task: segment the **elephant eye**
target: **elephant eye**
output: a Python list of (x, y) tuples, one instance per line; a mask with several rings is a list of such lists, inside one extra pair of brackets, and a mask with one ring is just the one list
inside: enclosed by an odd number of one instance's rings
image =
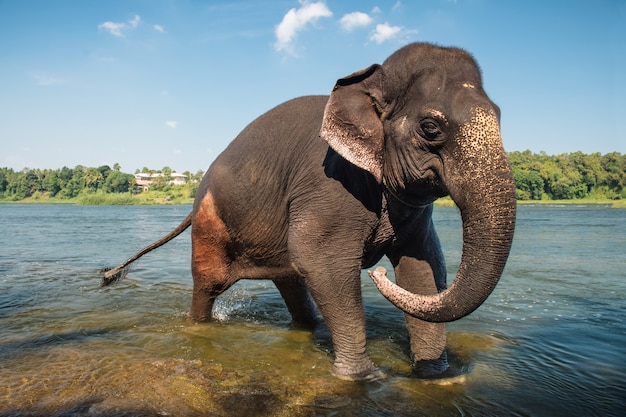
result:
[(442, 132), (437, 123), (431, 119), (425, 119), (420, 122), (420, 127), (422, 131), (425, 138), (429, 140), (433, 140), (442, 134)]

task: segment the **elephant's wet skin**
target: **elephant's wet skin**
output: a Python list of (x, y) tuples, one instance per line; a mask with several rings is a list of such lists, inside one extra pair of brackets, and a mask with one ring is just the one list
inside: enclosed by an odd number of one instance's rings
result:
[[(366, 352), (366, 337), (359, 271), (373, 266), (385, 255), (393, 265), (397, 285), (390, 282), (380, 270), (372, 276), (382, 294), (405, 312), (415, 375), (428, 378), (451, 374), (445, 354), (446, 334), (444, 322), (460, 319), (480, 306), (497, 284), (511, 248), (516, 215), (515, 186), (499, 132), (499, 109), (484, 92), (480, 72), (474, 59), (463, 50), (412, 43), (393, 54), (381, 65), (376, 64), (338, 80), (330, 96), (301, 97), (277, 106), (248, 125), (213, 163), (200, 184), (191, 214), (172, 232), (106, 274), (108, 278), (139, 257), (192, 226), (192, 272), (194, 283), (190, 319), (200, 321), (211, 319), (214, 299), (240, 279), (273, 279), (296, 322), (314, 326), (317, 308), (331, 334), (335, 357), (332, 372), (341, 379), (372, 380), (385, 375), (370, 360)], [(432, 201), (448, 193), (459, 207), (463, 222), (463, 252), (459, 271), (452, 285), (447, 289), (445, 261), (432, 220)]]

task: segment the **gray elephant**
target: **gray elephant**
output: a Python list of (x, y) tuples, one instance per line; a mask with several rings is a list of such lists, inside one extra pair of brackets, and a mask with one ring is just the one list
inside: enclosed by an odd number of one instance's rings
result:
[[(394, 268), (397, 285), (391, 283), (380, 269), (370, 274), (383, 295), (404, 311), (410, 339), (414, 373), (420, 377), (437, 377), (447, 373), (445, 322), (463, 318), (482, 304), (497, 284), (511, 248), (516, 214), (515, 188), (510, 166), (501, 141), (498, 108), (483, 91), (480, 70), (471, 56), (463, 50), (419, 43), (403, 47), (386, 60), (338, 80), (330, 96), (301, 97), (277, 106), (248, 125), (213, 163), (200, 184), (191, 213), (177, 229), (105, 274), (104, 284), (120, 279), (129, 263), (175, 237), (191, 225), (193, 293), (189, 318), (196, 321), (210, 320), (215, 299), (239, 279), (272, 279), (296, 322), (312, 326), (316, 320), (315, 304), (331, 333), (335, 357), (332, 372), (341, 379), (360, 380), (380, 378), (384, 374), (368, 359), (360, 272), (387, 256)], [(432, 222), (433, 200), (449, 194), (460, 209), (463, 225), (463, 254), (458, 274), (450, 288), (446, 289), (446, 269), (440, 244)]]

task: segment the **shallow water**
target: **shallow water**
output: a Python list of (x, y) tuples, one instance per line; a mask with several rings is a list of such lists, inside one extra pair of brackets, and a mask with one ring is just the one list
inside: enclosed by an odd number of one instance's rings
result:
[[(125, 281), (114, 287), (99, 289), (99, 268), (119, 263), (139, 248), (171, 230), (191, 210), (189, 206), (104, 207), (0, 204), (0, 416), (27, 415), (72, 415), (115, 416), (119, 415), (312, 416), (520, 416), (621, 415), (626, 407), (626, 298), (626, 211), (597, 207), (519, 207), (515, 243), (502, 280), (485, 304), (469, 317), (448, 325), (448, 347), (452, 361), (467, 371), (464, 380), (450, 385), (432, 384), (409, 378), (408, 346), (402, 315), (381, 296), (364, 273), (362, 281), (368, 322), (368, 348), (373, 361), (387, 369), (391, 377), (374, 383), (351, 383), (335, 379), (328, 373), (332, 363), (330, 338), (324, 327), (312, 333), (291, 327), (288, 311), (270, 281), (240, 281), (217, 302), (217, 322), (199, 325), (186, 323), (191, 287), (189, 232), (140, 260)], [(460, 258), (462, 229), (456, 209), (436, 207), (435, 220), (448, 262), (449, 280), (453, 280)]]

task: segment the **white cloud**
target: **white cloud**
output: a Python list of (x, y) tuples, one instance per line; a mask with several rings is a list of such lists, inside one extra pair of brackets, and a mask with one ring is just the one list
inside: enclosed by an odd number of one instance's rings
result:
[(155, 30), (161, 33), (165, 33), (165, 32), (164, 28), (160, 25), (153, 25), (154, 30)]
[(98, 28), (101, 29), (109, 31), (113, 36), (119, 37), (123, 37), (122, 30), (126, 28), (128, 26), (124, 23), (117, 23), (109, 21), (99, 24)]
[(375, 29), (370, 36), (370, 40), (374, 40), (377, 44), (381, 44), (384, 42), (394, 38), (399, 35), (403, 28), (399, 26), (392, 26), (387, 23), (382, 24), (377, 24)]
[(165, 124), (166, 126), (172, 128), (172, 129), (176, 129), (178, 125), (178, 122), (176, 121), (169, 120), (165, 122)]
[(285, 51), (289, 53), (293, 53), (293, 44), (298, 32), (302, 30), (310, 23), (315, 24), (319, 18), (332, 16), (332, 12), (328, 8), (325, 3), (321, 1), (312, 3), (307, 0), (300, 0), (301, 7), (297, 9), (293, 8), (286, 13), (281, 22), (276, 28), (275, 33), (277, 39), (275, 46), (276, 51)]
[(351, 31), (359, 27), (367, 26), (373, 22), (373, 20), (368, 14), (361, 12), (355, 12), (344, 15), (340, 20), (340, 23), (343, 29), (347, 31)]
[(141, 19), (139, 15), (135, 15), (133, 19), (130, 21), (129, 22), (132, 27), (135, 28), (137, 27)]
[(124, 37), (124, 32), (129, 29), (137, 28), (141, 19), (140, 15), (135, 15), (130, 21), (126, 22), (117, 22), (107, 21), (98, 25), (98, 29), (108, 31), (112, 35), (118, 37)]

